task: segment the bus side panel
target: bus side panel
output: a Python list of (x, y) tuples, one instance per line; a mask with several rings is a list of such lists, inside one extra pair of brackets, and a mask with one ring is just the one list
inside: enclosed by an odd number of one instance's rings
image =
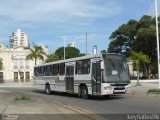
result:
[(74, 78), (74, 84), (75, 82), (74, 87), (74, 92), (77, 93), (78, 93), (78, 91), (80, 84), (85, 84), (87, 86), (88, 90), (88, 94), (92, 94), (91, 80), (91, 74), (85, 74), (81, 75), (75, 75)]
[(51, 87), (52, 92), (53, 91), (66, 92), (65, 85), (66, 84), (61, 83), (59, 84), (55, 83), (57, 84), (52, 84)]

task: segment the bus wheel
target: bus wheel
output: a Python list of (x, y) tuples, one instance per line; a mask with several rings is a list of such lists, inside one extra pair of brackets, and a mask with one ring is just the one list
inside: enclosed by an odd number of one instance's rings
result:
[(81, 89), (81, 98), (86, 99), (88, 98), (88, 91), (86, 86), (82, 86)]
[(48, 95), (51, 94), (50, 85), (48, 83), (45, 87), (45, 91), (47, 95), (48, 93)]

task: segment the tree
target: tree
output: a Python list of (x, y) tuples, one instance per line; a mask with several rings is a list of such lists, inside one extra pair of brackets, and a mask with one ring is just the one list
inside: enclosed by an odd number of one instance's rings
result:
[(26, 50), (27, 48), (30, 52), (31, 53), (27, 55), (26, 58), (28, 60), (34, 60), (35, 62), (35, 66), (38, 59), (39, 59), (43, 61), (44, 61), (44, 56), (48, 55), (44, 52), (44, 51), (41, 45), (37, 45), (33, 43), (33, 47), (32, 48), (30, 47), (25, 47)]
[(108, 50), (109, 53), (119, 53), (124, 54), (128, 56), (130, 52), (130, 50), (132, 47), (133, 42), (135, 38), (137, 30), (136, 26), (137, 26), (138, 21), (131, 19), (133, 20), (131, 20), (126, 24), (121, 25), (118, 29), (113, 32), (110, 37), (111, 42), (110, 42)]
[(150, 61), (148, 56), (143, 54), (142, 52), (138, 52), (140, 53), (132, 51), (131, 54), (131, 55), (132, 56), (128, 57), (134, 61), (134, 67), (136, 68), (137, 72), (137, 85), (140, 85), (139, 80), (139, 78), (140, 66), (144, 64), (142, 63), (149, 63)]
[[(78, 57), (81, 55), (80, 52), (80, 50), (74, 47), (66, 47), (65, 50), (65, 58), (67, 59), (71, 58)], [(60, 47), (62, 48), (58, 48), (55, 52), (55, 54), (57, 54), (58, 55), (60, 59), (64, 59), (64, 47)]]
[(132, 49), (135, 51), (139, 52), (140, 51), (146, 54), (149, 58), (150, 61), (152, 62), (147, 63), (143, 63), (145, 64), (147, 69), (144, 71), (147, 73), (145, 73), (148, 77), (150, 80), (151, 69), (153, 68), (150, 66), (153, 66), (157, 60), (157, 51), (156, 47), (157, 49), (156, 40), (156, 30), (154, 26), (153, 25), (147, 28), (140, 28), (137, 32), (137, 37), (134, 42), (134, 45)]
[(4, 69), (3, 68), (3, 65), (2, 58), (0, 58), (0, 70)]
[(108, 52), (106, 50), (102, 50), (101, 53), (103, 54), (104, 52), (104, 54)]
[(45, 62), (46, 62), (46, 63), (55, 61), (59, 60), (59, 56), (56, 54), (51, 54), (47, 55), (47, 58)]
[[(153, 17), (147, 15), (143, 15), (140, 19), (139, 21), (133, 20), (131, 20), (126, 24), (121, 25), (118, 29), (113, 32), (110, 37), (111, 42), (110, 42), (108, 50), (109, 53), (113, 52), (116, 53), (120, 53), (125, 55), (128, 57), (132, 54), (131, 50), (138, 52), (142, 52), (149, 57), (150, 62), (148, 63), (143, 63), (145, 69), (143, 69), (146, 76), (150, 79), (150, 74), (157, 71), (157, 67), (155, 66), (157, 63), (157, 56), (156, 37), (156, 33), (155, 22), (155, 18), (151, 18)], [(159, 22), (160, 20), (160, 15), (159, 17)], [(159, 26), (160, 28), (160, 23)]]

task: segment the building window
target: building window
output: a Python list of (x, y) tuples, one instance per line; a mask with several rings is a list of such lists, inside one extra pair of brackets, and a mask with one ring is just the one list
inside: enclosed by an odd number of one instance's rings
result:
[(19, 63), (20, 69), (24, 69), (24, 66), (23, 61), (20, 61)]
[(18, 69), (18, 61), (13, 61), (13, 67), (14, 69)]
[(19, 73), (21, 82), (24, 82), (24, 72), (21, 72)]
[(26, 71), (28, 72), (25, 72), (25, 78), (26, 82), (29, 82), (30, 80), (30, 72)]
[(3, 72), (0, 72), (0, 83), (3, 83)]
[(26, 61), (25, 64), (25, 69), (29, 69), (29, 61)]
[(14, 72), (14, 82), (18, 82), (18, 72)]

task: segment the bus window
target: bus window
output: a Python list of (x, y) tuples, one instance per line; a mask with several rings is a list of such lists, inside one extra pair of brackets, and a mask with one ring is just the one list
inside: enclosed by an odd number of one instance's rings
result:
[(84, 59), (86, 60), (81, 60), (76, 62), (76, 74), (89, 74), (90, 72), (90, 60), (88, 59)]
[(65, 63), (61, 63), (60, 66), (60, 72), (59, 70), (60, 74), (60, 75), (64, 75), (65, 73)]
[(54, 64), (53, 67), (53, 75), (55, 75), (55, 76), (59, 74), (59, 64)]
[(45, 70), (45, 66), (41, 66), (39, 70), (39, 74), (40, 76), (44, 76)]
[(45, 75), (47, 76), (51, 76), (52, 74), (52, 65), (48, 65), (46, 66)]
[(38, 67), (35, 67), (34, 70), (34, 76), (38, 76), (39, 75), (38, 71)]

